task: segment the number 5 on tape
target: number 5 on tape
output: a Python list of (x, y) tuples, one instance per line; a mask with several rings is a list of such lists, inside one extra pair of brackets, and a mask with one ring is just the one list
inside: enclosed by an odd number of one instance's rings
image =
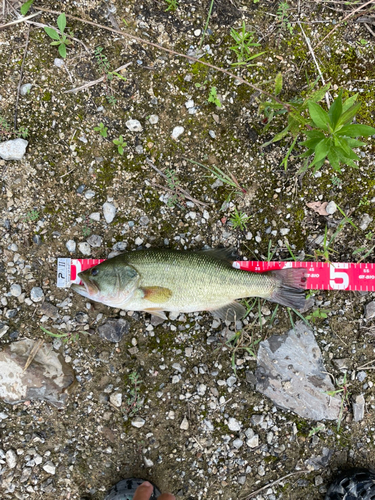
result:
[[(350, 282), (348, 273), (349, 267), (348, 263), (337, 263), (333, 264), (330, 264), (330, 280), (329, 284), (331, 289), (336, 290), (344, 290), (348, 288)], [(342, 269), (347, 269), (348, 271), (343, 271)]]

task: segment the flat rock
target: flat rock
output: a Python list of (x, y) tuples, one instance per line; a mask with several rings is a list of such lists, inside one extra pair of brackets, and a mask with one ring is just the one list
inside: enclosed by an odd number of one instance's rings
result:
[(102, 324), (98, 328), (99, 336), (104, 339), (108, 340), (115, 343), (120, 342), (123, 337), (129, 332), (129, 323), (121, 318), (117, 320), (115, 319), (109, 319)]
[(358, 422), (363, 420), (364, 419), (365, 405), (365, 400), (363, 394), (356, 396), (355, 400), (353, 403), (353, 417), (355, 422)]
[(365, 315), (366, 319), (371, 319), (375, 317), (375, 301), (372, 301), (365, 305)]
[(103, 205), (103, 214), (105, 219), (108, 224), (112, 222), (116, 214), (116, 210), (117, 211), (114, 205), (108, 202), (105, 202)]
[(26, 148), (29, 142), (23, 139), (19, 138), (17, 139), (11, 140), (1, 143), (0, 144), (0, 157), (5, 160), (21, 160), (26, 152)]
[(284, 335), (274, 335), (259, 344), (256, 375), (257, 379), (257, 390), (271, 399), (275, 405), (294, 412), (301, 417), (316, 420), (337, 420), (340, 412), (340, 397), (330, 396), (326, 392), (335, 390), (330, 378), (325, 369), (320, 351), (312, 331), (301, 321), (296, 323), (295, 328), (290, 330)]
[(32, 350), (36, 345), (36, 341), (29, 339), (25, 339), (20, 341), (9, 344), (0, 353), (0, 398), (9, 403), (17, 403), (28, 400), (44, 400), (49, 402), (58, 408), (64, 408), (69, 395), (64, 391), (75, 382), (74, 370), (65, 362), (61, 354), (52, 351), (49, 344), (43, 345), (36, 353), (29, 366), (25, 369), (25, 366)]

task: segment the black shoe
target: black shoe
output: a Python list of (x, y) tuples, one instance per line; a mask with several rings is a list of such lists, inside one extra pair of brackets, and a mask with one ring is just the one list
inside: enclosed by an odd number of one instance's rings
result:
[(326, 495), (325, 500), (375, 500), (375, 472), (362, 468), (353, 468), (341, 473), (330, 486)]
[[(119, 482), (115, 485), (110, 490), (105, 497), (104, 500), (133, 500), (136, 489), (146, 480), (137, 478), (129, 478), (131, 479), (126, 479)], [(150, 500), (156, 500), (162, 494), (153, 484), (154, 488)]]

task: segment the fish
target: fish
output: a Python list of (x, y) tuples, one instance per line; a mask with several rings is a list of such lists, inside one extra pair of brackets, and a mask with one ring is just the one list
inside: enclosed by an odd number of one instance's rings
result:
[(111, 307), (127, 310), (147, 312), (165, 319), (165, 312), (177, 312), (186, 313), (206, 311), (223, 320), (233, 321), (243, 318), (246, 314), (246, 308), (236, 300), (251, 297), (259, 297), (291, 308), (300, 309), (305, 306), (305, 297), (306, 277), (304, 268), (292, 268), (256, 273), (236, 269), (232, 266), (233, 260), (230, 250), (186, 251), (163, 249), (144, 249), (120, 254), (78, 274), (83, 285), (72, 284), (73, 290), (84, 297)]

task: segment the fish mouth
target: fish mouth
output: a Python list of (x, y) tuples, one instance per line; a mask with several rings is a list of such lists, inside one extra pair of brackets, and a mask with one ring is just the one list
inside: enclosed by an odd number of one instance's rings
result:
[(83, 273), (79, 273), (78, 275), (82, 281), (82, 284), (73, 284), (71, 287), (74, 291), (81, 295), (89, 298), (98, 294), (99, 293), (99, 289), (97, 285), (89, 280), (85, 279), (85, 276), (82, 276)]

